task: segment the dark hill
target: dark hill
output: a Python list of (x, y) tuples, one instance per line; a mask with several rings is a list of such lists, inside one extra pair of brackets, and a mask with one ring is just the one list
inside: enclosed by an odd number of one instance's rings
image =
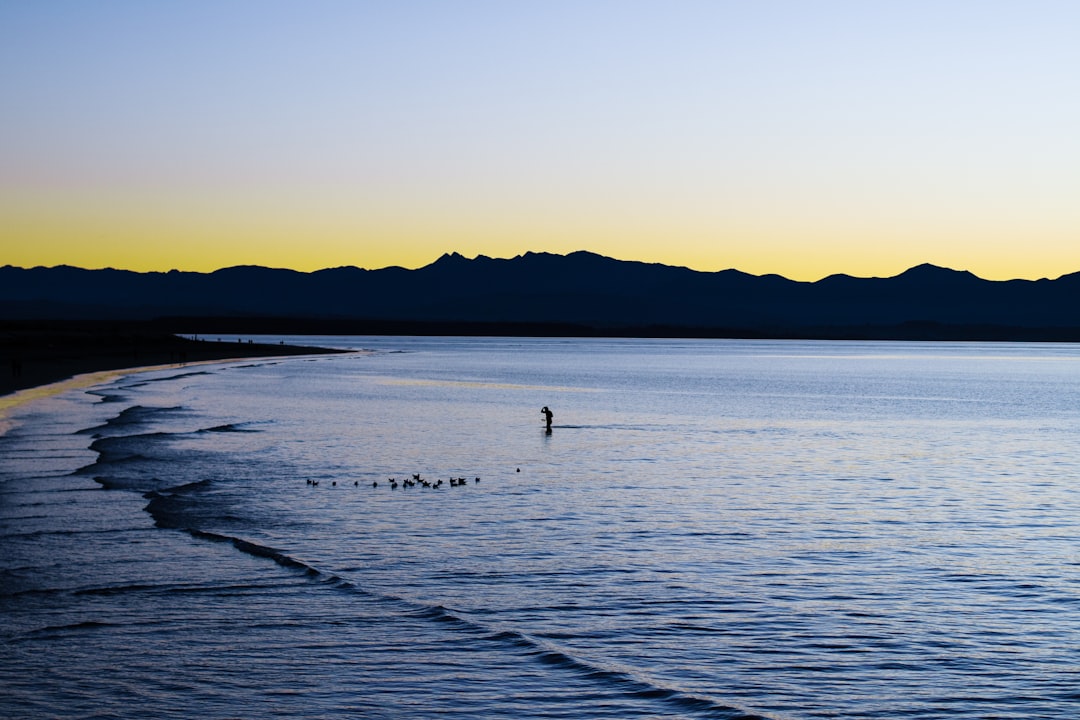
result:
[(446, 254), (430, 265), (414, 270), (393, 267), (376, 270), (342, 267), (308, 273), (251, 266), (233, 267), (209, 273), (140, 273), (110, 269), (88, 270), (71, 267), (0, 268), (0, 320), (154, 321), (166, 325), (183, 316), (192, 324), (177, 329), (197, 332), (222, 323), (241, 331), (259, 327), (354, 332), (536, 333), (780, 337), (877, 337), (987, 339), (1076, 339), (1080, 333), (1080, 272), (1053, 280), (986, 281), (968, 273), (923, 264), (891, 278), (857, 278), (839, 274), (814, 282), (795, 282), (776, 275), (754, 276), (734, 270), (706, 273), (679, 267), (618, 260), (578, 251), (565, 256), (533, 252), (507, 260)]

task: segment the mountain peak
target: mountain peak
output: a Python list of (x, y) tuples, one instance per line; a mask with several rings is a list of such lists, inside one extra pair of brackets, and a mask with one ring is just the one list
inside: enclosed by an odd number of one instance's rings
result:
[(908, 269), (895, 277), (900, 278), (925, 280), (928, 279), (938, 279), (942, 280), (963, 278), (968, 279), (977, 279), (977, 277), (970, 272), (965, 270), (956, 270), (939, 266), (929, 263), (924, 263)]

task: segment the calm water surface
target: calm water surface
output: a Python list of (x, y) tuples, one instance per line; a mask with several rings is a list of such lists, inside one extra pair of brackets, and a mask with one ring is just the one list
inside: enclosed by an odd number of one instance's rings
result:
[[(196, 366), (139, 374), (22, 408), (0, 450), (0, 717), (623, 718), (1074, 718), (1080, 709), (1080, 348), (1068, 345), (948, 344), (333, 337), (292, 341), (369, 350), (362, 354)], [(538, 410), (546, 404), (556, 413), (549, 435)], [(414, 474), (441, 487), (405, 486)]]

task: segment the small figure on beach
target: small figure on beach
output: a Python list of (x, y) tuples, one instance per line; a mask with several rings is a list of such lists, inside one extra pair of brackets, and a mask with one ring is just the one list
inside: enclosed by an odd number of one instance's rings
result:
[(552, 427), (552, 423), (553, 413), (548, 407), (549, 406), (544, 406), (541, 411), (545, 418), (545, 425), (547, 430), (550, 431)]

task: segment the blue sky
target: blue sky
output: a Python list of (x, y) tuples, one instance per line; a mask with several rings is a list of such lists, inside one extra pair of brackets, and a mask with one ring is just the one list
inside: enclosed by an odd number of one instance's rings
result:
[(197, 2), (0, 3), (0, 263), (199, 269), (246, 263), (313, 269), (337, 265), (418, 267), (449, 251), (506, 257), (530, 250), (559, 252), (586, 249), (617, 257), (815, 279), (831, 272), (887, 276), (924, 261), (970, 270), (985, 277), (1042, 277), (1080, 270), (1080, 5), (1072, 2), (311, 2)]

